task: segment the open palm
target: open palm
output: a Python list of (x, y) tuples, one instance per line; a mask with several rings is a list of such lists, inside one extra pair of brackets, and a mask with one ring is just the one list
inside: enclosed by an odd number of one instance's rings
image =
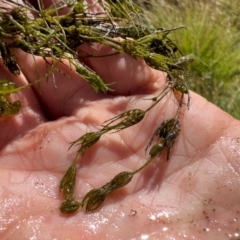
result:
[[(104, 65), (102, 60), (92, 60), (88, 63), (100, 73), (107, 82), (116, 82), (113, 86), (116, 90), (111, 94), (95, 93), (88, 84), (72, 71), (68, 72), (69, 78), (59, 72), (55, 73), (55, 87), (51, 78), (32, 89), (27, 89), (14, 97), (22, 100), (23, 108), (17, 116), (1, 118), (0, 189), (0, 233), (2, 239), (29, 239), (33, 238), (38, 239), (102, 239), (106, 237), (110, 239), (168, 239), (172, 238), (179, 239), (194, 237), (198, 239), (226, 239), (226, 235), (237, 236), (239, 232), (239, 203), (240, 199), (239, 154), (238, 143), (240, 135), (240, 127), (239, 122), (199, 96), (191, 92), (191, 102), (189, 111), (183, 106), (180, 116), (181, 124), (181, 132), (174, 145), (169, 162), (167, 162), (165, 152), (143, 171), (137, 174), (129, 185), (116, 191), (108, 197), (100, 209), (92, 213), (85, 213), (84, 209), (72, 215), (60, 214), (59, 207), (63, 200), (59, 190), (59, 182), (74, 157), (77, 147), (68, 151), (69, 143), (89, 131), (97, 131), (102, 122), (124, 111), (135, 108), (146, 109), (152, 102), (146, 99), (159, 93), (165, 81), (165, 74), (151, 69), (142, 62), (123, 55), (105, 58)], [(78, 175), (76, 189), (76, 199), (80, 201), (90, 189), (102, 186), (120, 172), (127, 170), (135, 170), (147, 160), (144, 150), (152, 134), (162, 121), (175, 115), (178, 104), (173, 94), (170, 94), (148, 113), (142, 122), (121, 132), (104, 135), (97, 144), (90, 148), (78, 163)], [(21, 58), (25, 60), (22, 65), (23, 75), (15, 79), (2, 68), (1, 77), (15, 80), (19, 85), (36, 80), (36, 70), (31, 56), (19, 52), (19, 63)], [(41, 73), (45, 71), (45, 62), (37, 58), (38, 69)]]
[[(136, 108), (145, 109), (152, 103), (150, 99), (161, 91), (165, 82), (165, 74), (149, 68), (142, 60), (137, 61), (128, 56), (121, 54), (100, 59), (88, 59), (88, 64), (108, 83), (115, 83), (110, 87), (116, 90), (107, 94), (95, 93), (87, 83), (63, 65), (52, 77), (31, 89), (26, 89), (12, 97), (21, 100), (23, 108), (17, 116), (1, 117), (0, 168), (0, 239), (7, 239), (214, 239), (239, 239), (240, 233), (240, 152), (239, 148), (240, 134), (240, 123), (198, 95), (191, 92), (190, 110), (183, 106), (180, 116), (181, 131), (171, 151), (170, 160), (166, 162), (166, 151), (152, 162), (146, 169), (135, 175), (131, 183), (111, 194), (99, 209), (91, 213), (85, 213), (84, 208), (75, 214), (65, 215), (60, 213), (59, 208), (63, 199), (59, 189), (59, 183), (74, 157), (78, 148), (74, 147), (68, 151), (69, 144), (87, 132), (99, 130), (101, 124), (106, 120), (127, 110)], [(154, 132), (163, 120), (175, 116), (179, 104), (172, 92), (145, 116), (142, 122), (120, 132), (106, 134), (78, 160), (78, 173), (75, 198), (80, 201), (90, 189), (100, 187), (109, 181), (119, 172), (136, 170), (149, 159), (144, 150)], [(13, 80), (20, 86), (37, 80), (36, 62), (40, 76), (46, 72), (44, 61), (40, 58), (33, 59), (30, 55), (18, 52), (18, 61), (23, 73), (17, 78), (9, 74), (3, 66), (0, 71), (0, 77)], [(98, 52), (108, 53), (112, 51), (103, 46), (98, 46)], [(61, 73), (66, 72), (67, 76)]]

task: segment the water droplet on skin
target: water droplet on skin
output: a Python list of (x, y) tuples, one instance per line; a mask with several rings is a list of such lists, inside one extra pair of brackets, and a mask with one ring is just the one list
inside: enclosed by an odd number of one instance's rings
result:
[(95, 234), (98, 227), (94, 224), (90, 224), (89, 227)]
[(149, 239), (149, 235), (147, 234), (142, 234), (141, 236), (141, 240), (144, 240)]
[(148, 217), (153, 221), (155, 221), (156, 220), (156, 216), (153, 214), (152, 214)]
[(150, 219), (150, 220), (155, 221), (164, 220), (166, 222), (170, 221), (169, 220), (169, 213), (165, 212), (160, 212), (156, 213), (152, 213), (148, 215)]
[(239, 233), (234, 233), (234, 237), (239, 237), (240, 235)]
[(165, 233), (168, 229), (167, 227), (163, 227), (162, 229)]

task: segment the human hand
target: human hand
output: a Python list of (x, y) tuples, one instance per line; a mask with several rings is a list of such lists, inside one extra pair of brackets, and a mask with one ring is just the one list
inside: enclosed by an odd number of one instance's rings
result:
[[(240, 233), (239, 226), (239, 165), (238, 161), (239, 157), (238, 143), (240, 134), (240, 123), (198, 95), (191, 92), (190, 111), (183, 107), (180, 114), (181, 132), (174, 145), (168, 162), (166, 162), (166, 151), (152, 162), (147, 168), (135, 175), (131, 183), (110, 195), (99, 209), (92, 213), (85, 213), (84, 209), (72, 215), (60, 214), (59, 207), (63, 199), (59, 191), (59, 183), (74, 157), (77, 149), (68, 150), (70, 143), (87, 132), (98, 130), (103, 121), (127, 110), (135, 108), (145, 109), (151, 105), (151, 100), (145, 100), (157, 95), (161, 91), (165, 81), (165, 75), (146, 66), (142, 60), (137, 61), (126, 55), (121, 54), (101, 59), (88, 59), (88, 63), (107, 83), (116, 82), (112, 87), (116, 90), (110, 94), (95, 93), (88, 84), (72, 71), (67, 70), (65, 66), (59, 66), (63, 73), (67, 71), (68, 77), (59, 72), (54, 72), (56, 88), (51, 77), (31, 89), (26, 89), (12, 97), (21, 100), (23, 108), (17, 116), (1, 118), (1, 130), (0, 174), (1, 178), (0, 189), (0, 236), (4, 239), (105, 239), (191, 239), (237, 239)], [(172, 92), (145, 116), (145, 120), (134, 126), (117, 133), (106, 134), (79, 159), (75, 199), (81, 200), (87, 192), (93, 188), (100, 187), (110, 180), (120, 171), (134, 171), (148, 160), (144, 150), (155, 129), (166, 119), (175, 116), (179, 104)], [(37, 77), (35, 63), (30, 55), (18, 52), (18, 61), (23, 73), (17, 79), (7, 72), (5, 68), (1, 66), (1, 78), (13, 80), (20, 86), (35, 81)], [(36, 58), (39, 74), (43, 75), (46, 70), (45, 62), (40, 58)], [(101, 53), (108, 53), (112, 51), (103, 46), (98, 46)]]

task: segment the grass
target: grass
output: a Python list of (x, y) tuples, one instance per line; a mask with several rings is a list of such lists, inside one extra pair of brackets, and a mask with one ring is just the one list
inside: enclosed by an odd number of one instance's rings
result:
[[(184, 55), (193, 54), (198, 57), (203, 64), (199, 63), (189, 64), (188, 70), (194, 76), (190, 76), (188, 80), (188, 85), (190, 89), (200, 94), (210, 101), (240, 120), (240, 70), (239, 66), (240, 62), (240, 25), (238, 19), (240, 11), (240, 2), (231, 0), (207, 1), (171, 0), (159, 1), (161, 0), (146, 1), (138, 0), (145, 8), (145, 18), (148, 26), (152, 28), (159, 28), (157, 27), (170, 28), (180, 26), (184, 26), (187, 28), (181, 30), (181, 33), (171, 33), (171, 38), (178, 46)], [(205, 83), (198, 78), (194, 77), (195, 75), (204, 79)], [(149, 13), (147, 8), (152, 10)]]

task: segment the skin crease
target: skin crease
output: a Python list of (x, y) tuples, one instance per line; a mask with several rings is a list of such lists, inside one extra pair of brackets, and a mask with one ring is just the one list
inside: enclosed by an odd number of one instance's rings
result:
[[(106, 94), (94, 92), (85, 81), (64, 66), (60, 66), (61, 71), (67, 71), (68, 77), (59, 72), (55, 73), (55, 87), (52, 77), (32, 89), (28, 88), (12, 96), (12, 100), (20, 99), (23, 107), (19, 115), (0, 118), (1, 139), (0, 144), (0, 239), (110, 239), (240, 239), (240, 152), (239, 148), (240, 134), (240, 123), (229, 115), (197, 94), (190, 92), (191, 99), (189, 112), (185, 106), (180, 112), (181, 131), (172, 149), (169, 162), (166, 162), (166, 151), (150, 165), (134, 177), (130, 184), (110, 195), (99, 209), (92, 213), (85, 213), (83, 209), (73, 215), (64, 215), (59, 212), (59, 207), (63, 199), (59, 191), (59, 183), (75, 155), (76, 147), (68, 151), (69, 143), (89, 131), (97, 131), (102, 122), (127, 110), (135, 108), (146, 109), (152, 102), (148, 99), (158, 94), (165, 83), (165, 74), (149, 68), (141, 59), (137, 61), (126, 55), (121, 54), (108, 57), (105, 61), (99, 58), (88, 60), (88, 64), (102, 76), (107, 83), (115, 82), (114, 91)], [(176, 114), (178, 103), (174, 95), (170, 93), (153, 109), (148, 113), (142, 122), (121, 132), (104, 135), (79, 161), (75, 198), (80, 201), (90, 189), (100, 187), (110, 180), (119, 172), (137, 170), (147, 159), (144, 150), (149, 140), (162, 121)], [(14, 81), (20, 86), (36, 80), (35, 64), (31, 56), (17, 51), (17, 58), (23, 73), (17, 78), (7, 72), (4, 66), (0, 66), (0, 77)], [(39, 74), (45, 74), (45, 62), (40, 58), (36, 58)], [(99, 46), (99, 52), (109, 52), (108, 48)]]

